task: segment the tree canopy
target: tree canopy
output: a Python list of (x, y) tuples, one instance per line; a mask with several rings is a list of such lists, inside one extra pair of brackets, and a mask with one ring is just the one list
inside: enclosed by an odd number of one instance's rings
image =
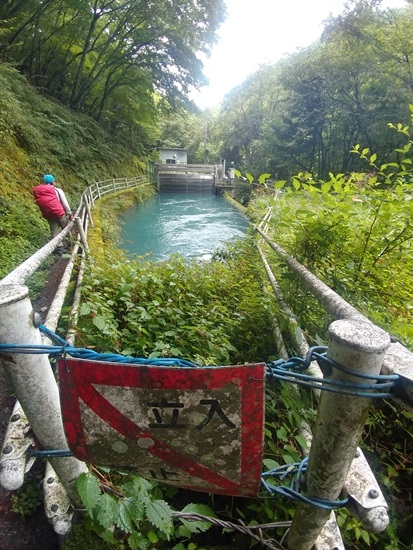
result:
[[(156, 110), (154, 92), (172, 104), (188, 103), (187, 92), (206, 83), (200, 53), (208, 54), (216, 39), (216, 33), (226, 14), (224, 0), (44, 0), (5, 0), (0, 7), (0, 59), (13, 63), (37, 87), (73, 109), (90, 115), (108, 125), (111, 130), (139, 128), (142, 136)], [(150, 132), (146, 141), (154, 140)]]
[(409, 5), (403, 9), (380, 10), (380, 2), (373, 0), (353, 0), (339, 17), (332, 17), (326, 22), (324, 32), (320, 40), (309, 47), (286, 57), (274, 65), (264, 66), (224, 98), (218, 122), (221, 147), (220, 155), (230, 161), (234, 161), (239, 169), (259, 174), (268, 172), (280, 180), (302, 170), (313, 173), (318, 177), (327, 177), (330, 172), (345, 172), (357, 170), (362, 166), (358, 158), (350, 153), (353, 146), (359, 142), (384, 159), (398, 146), (399, 135), (384, 132), (388, 123), (408, 121), (412, 87), (412, 68), (413, 40), (411, 34), (413, 19), (413, 6)]

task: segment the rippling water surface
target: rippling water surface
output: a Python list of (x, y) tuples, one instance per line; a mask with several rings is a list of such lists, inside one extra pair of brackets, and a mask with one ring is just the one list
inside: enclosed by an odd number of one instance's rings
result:
[(214, 196), (174, 194), (162, 194), (148, 200), (143, 204), (132, 208), (124, 214), (121, 220), (122, 224), (122, 248), (128, 252), (142, 256), (148, 254), (148, 259), (159, 261), (164, 260), (174, 253), (178, 253), (190, 259), (208, 259), (214, 251), (225, 246), (225, 242), (232, 242), (245, 236), (248, 225), (247, 218), (222, 197)]

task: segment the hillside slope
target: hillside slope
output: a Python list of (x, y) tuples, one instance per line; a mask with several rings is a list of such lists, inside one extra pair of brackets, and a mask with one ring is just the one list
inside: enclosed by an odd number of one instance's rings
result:
[(72, 112), (49, 98), (44, 97), (34, 88), (11, 66), (1, 63), (0, 71), (0, 175), (0, 279), (46, 243), (49, 237), (48, 224), (42, 219), (32, 196), (32, 188), (37, 185), (44, 173), (49, 172), (54, 174), (58, 183), (64, 190), (74, 210), (84, 188), (92, 182), (114, 177), (132, 177), (142, 172), (144, 165), (124, 144), (115, 143), (91, 118)]

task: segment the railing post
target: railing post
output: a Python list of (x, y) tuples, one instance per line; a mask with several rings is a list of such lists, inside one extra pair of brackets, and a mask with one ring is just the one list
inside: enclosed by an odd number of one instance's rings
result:
[(94, 227), (93, 217), (92, 216), (91, 212), (90, 201), (89, 197), (87, 193), (84, 194), (85, 200), (85, 207), (87, 216), (92, 227)]
[[(340, 495), (361, 438), (371, 401), (369, 398), (324, 391), (321, 396), (305, 480), (306, 496), (327, 500), (337, 500)], [(369, 323), (353, 319), (334, 321), (329, 328), (329, 343), (327, 357), (347, 369), (363, 374), (380, 374), (384, 354), (390, 344), (390, 337), (385, 331)], [(330, 515), (330, 511), (305, 503), (299, 503), (288, 537), (288, 548), (295, 550), (311, 550)], [(361, 385), (361, 379), (333, 368), (330, 378)]]
[(92, 186), (88, 186), (90, 187), (88, 189), (90, 198), (89, 203), (89, 204), (92, 208), (94, 205), (94, 201), (93, 197)]
[[(67, 449), (67, 443), (63, 428), (58, 387), (51, 368), (47, 355), (29, 354), (3, 354), (2, 359), (12, 383), (18, 399), (25, 413), (31, 428), (43, 449), (48, 450)], [(40, 332), (33, 324), (33, 308), (28, 295), (28, 287), (21, 285), (6, 285), (0, 284), (0, 343), (13, 344), (18, 340), (18, 344), (43, 345)], [(72, 502), (79, 506), (80, 502), (75, 487), (76, 480), (80, 474), (87, 471), (86, 464), (72, 457), (67, 458), (50, 458), (50, 461)]]
[(85, 232), (84, 232), (81, 219), (78, 217), (75, 218), (76, 222), (78, 231), (84, 248), (87, 253), (89, 253), (89, 247), (87, 242), (87, 238)]

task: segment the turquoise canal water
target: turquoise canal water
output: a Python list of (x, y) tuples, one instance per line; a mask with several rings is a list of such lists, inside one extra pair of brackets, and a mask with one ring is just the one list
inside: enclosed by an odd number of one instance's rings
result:
[(122, 248), (127, 252), (141, 256), (148, 255), (147, 260), (162, 261), (167, 259), (173, 254), (178, 253), (189, 259), (209, 259), (213, 252), (224, 247), (226, 243), (232, 242), (247, 235), (248, 219), (232, 205), (222, 197), (214, 196), (175, 194), (161, 194), (146, 201), (142, 204), (128, 210), (121, 218), (122, 231), (121, 229)]

